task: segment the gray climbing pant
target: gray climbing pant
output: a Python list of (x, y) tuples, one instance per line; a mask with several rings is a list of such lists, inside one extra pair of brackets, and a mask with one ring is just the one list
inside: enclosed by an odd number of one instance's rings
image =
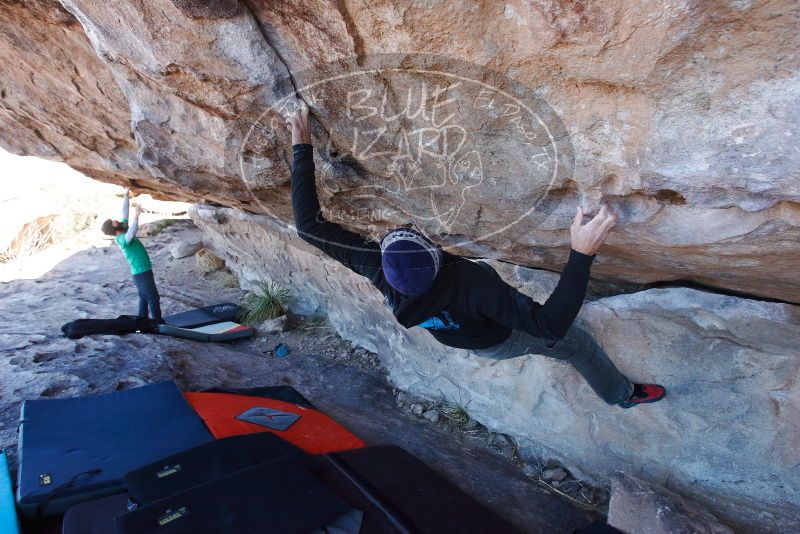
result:
[(152, 270), (133, 275), (133, 280), (139, 295), (139, 303), (138, 316), (148, 318), (148, 304), (150, 309), (152, 319), (158, 321), (162, 321), (162, 315), (160, 307), (160, 297), (157, 289)]
[(615, 404), (627, 399), (632, 391), (632, 384), (616, 367), (605, 352), (588, 332), (573, 324), (568, 330), (564, 338), (557, 340), (538, 338), (520, 330), (513, 330), (509, 338), (501, 344), (484, 349), (471, 349), (478, 355), (498, 360), (511, 358), (529, 354), (541, 355), (569, 362), (584, 378), (598, 395), (609, 404)]

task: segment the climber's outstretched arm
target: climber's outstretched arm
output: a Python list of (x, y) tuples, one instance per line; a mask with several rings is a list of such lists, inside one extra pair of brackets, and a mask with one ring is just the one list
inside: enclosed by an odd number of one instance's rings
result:
[(129, 221), (128, 229), (125, 235), (125, 239), (127, 243), (131, 243), (134, 238), (135, 238), (138, 231), (138, 223), (140, 215), (142, 211), (142, 207), (140, 205), (136, 205), (134, 209), (134, 216), (132, 221)]
[(292, 178), (292, 203), (295, 224), (300, 237), (357, 273), (375, 281), (380, 275), (380, 248), (378, 243), (348, 231), (338, 225), (326, 220), (322, 214), (316, 190), (314, 161), (307, 107), (304, 105), (286, 119), (292, 133), (293, 155)]
[(478, 304), (482, 315), (491, 320), (512, 328), (525, 331), (536, 337), (551, 339), (561, 339), (577, 317), (586, 294), (591, 266), (596, 252), (603, 243), (618, 219), (605, 204), (592, 220), (584, 226), (582, 209), (578, 207), (571, 228), (571, 249), (569, 257), (556, 287), (544, 304), (540, 304), (505, 283), (497, 276), (496, 284), (476, 288)]
[(128, 220), (129, 216), (130, 189), (126, 188), (123, 195), (122, 209), (121, 214), (121, 218), (126, 221)]
[(486, 318), (507, 327), (527, 332), (535, 337), (555, 340), (563, 337), (576, 318), (584, 300), (593, 256), (588, 256), (572, 250), (557, 286), (545, 302), (540, 304), (506, 283), (498, 275), (493, 283), (474, 288), (476, 302), (481, 314)]

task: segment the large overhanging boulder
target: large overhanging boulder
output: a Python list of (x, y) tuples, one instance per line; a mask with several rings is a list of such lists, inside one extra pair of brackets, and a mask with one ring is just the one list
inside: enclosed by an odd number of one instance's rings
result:
[(203, 199), (290, 221), (288, 190), (290, 143), (279, 114), (299, 96), (312, 105), (323, 205), (329, 215), (366, 234), (410, 218), (454, 251), (556, 269), (568, 253), (568, 227), (577, 203), (590, 212), (606, 201), (620, 214), (620, 222), (596, 261), (594, 276), (634, 282), (687, 281), (799, 303), (800, 229), (797, 129), (800, 112), (798, 71), (800, 36), (794, 2), (660, 2), (541, 2), (536, 5), (447, 2), (433, 6), (393, 3), (227, 0), (153, 0), (149, 1), (39, 0), (1, 3), (0, 63), (3, 67), (0, 142), (14, 152), (62, 160), (93, 177), (180, 199)]

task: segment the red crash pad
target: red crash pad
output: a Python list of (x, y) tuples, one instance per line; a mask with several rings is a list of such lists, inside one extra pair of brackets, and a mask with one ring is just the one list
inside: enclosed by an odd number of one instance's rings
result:
[[(314, 409), (282, 401), (258, 397), (224, 393), (184, 393), (187, 400), (204, 421), (215, 438), (220, 438), (257, 432), (271, 432), (311, 454), (321, 454), (360, 448), (366, 446), (362, 441), (328, 416)], [(284, 420), (290, 425), (284, 431), (237, 419), (256, 408), (266, 408), (277, 413), (273, 414), (277, 421)]]

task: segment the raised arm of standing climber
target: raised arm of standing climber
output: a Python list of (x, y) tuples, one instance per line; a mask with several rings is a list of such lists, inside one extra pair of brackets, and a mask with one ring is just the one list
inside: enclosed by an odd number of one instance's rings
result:
[[(141, 206), (136, 205), (134, 209), (134, 216), (132, 221), (128, 221), (128, 229), (125, 235), (125, 240), (129, 245), (136, 236), (138, 230), (138, 226), (139, 218), (141, 214), (142, 210)], [(127, 211), (127, 206), (125, 206), (124, 211)], [(127, 202), (127, 196), (126, 199)]]
[(138, 231), (138, 220), (141, 213), (141, 209), (138, 205), (135, 208), (133, 221), (129, 221), (130, 201), (130, 189), (126, 188), (123, 194), (123, 197), (121, 213), (121, 219), (118, 221), (112, 221), (112, 223), (116, 223), (116, 228), (125, 230), (124, 237), (126, 243), (130, 244)]
[(123, 198), (121, 214), (121, 221), (127, 222), (129, 218), (130, 194), (130, 189), (126, 188), (123, 194)]

